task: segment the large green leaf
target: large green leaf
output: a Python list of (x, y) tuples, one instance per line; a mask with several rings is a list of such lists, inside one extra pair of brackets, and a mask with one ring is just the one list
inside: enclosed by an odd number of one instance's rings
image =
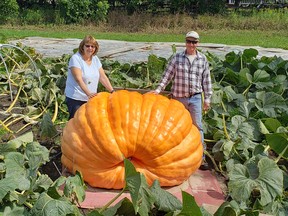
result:
[(182, 191), (182, 197), (183, 207), (181, 211), (178, 215), (181, 216), (202, 216), (201, 210), (198, 206), (196, 202), (194, 197), (188, 193), (184, 191)]
[(34, 205), (30, 212), (32, 216), (40, 216), (38, 215), (45, 216), (52, 216), (50, 215), (57, 216), (76, 215), (81, 215), (76, 205), (72, 205), (69, 201), (64, 199), (62, 200), (57, 200), (52, 198), (45, 193), (42, 193)]
[(284, 60), (280, 57), (278, 57), (274, 56), (276, 57), (269, 59), (271, 60), (269, 64), (267, 66), (270, 70), (270, 71), (275, 73), (276, 74), (281, 74), (278, 72), (283, 71), (280, 69), (283, 69), (287, 71), (287, 65), (288, 67), (287, 60)]
[(276, 153), (280, 155), (280, 153), (282, 157), (288, 159), (288, 135), (285, 133), (275, 133), (273, 134), (266, 134), (266, 139), (268, 144)]
[(47, 138), (51, 138), (55, 137), (58, 133), (58, 132), (53, 123), (51, 117), (49, 113), (45, 113), (47, 114), (44, 114), (43, 119), (41, 121), (40, 127), (39, 134), (42, 140), (43, 139)]
[[(125, 215), (130, 216), (134, 216), (135, 214), (133, 205), (129, 199), (125, 197), (120, 201), (117, 203), (112, 207), (106, 210), (102, 213), (102, 215), (106, 216)], [(88, 214), (88, 216), (97, 216), (98, 214), (92, 214)], [(90, 212), (93, 213), (94, 211)], [(100, 214), (99, 212), (99, 216)]]
[(225, 67), (230, 68), (235, 71), (239, 71), (241, 68), (241, 54), (236, 54), (236, 53), (232, 51), (232, 52), (227, 53), (225, 56), (225, 61), (223, 62), (224, 66)]
[(227, 67), (226, 69), (225, 67), (225, 77), (224, 77), (225, 79), (224, 80), (230, 84), (235, 85), (237, 84), (235, 83), (239, 83), (240, 77), (239, 78), (239, 73), (235, 72), (236, 71)]
[(7, 153), (14, 151), (15, 151), (21, 146), (25, 143), (28, 143), (33, 142), (33, 133), (31, 132), (27, 132), (29, 133), (26, 133), (4, 144), (0, 144), (0, 155), (4, 155), (3, 156)]
[(237, 103), (239, 107), (239, 111), (241, 115), (242, 115), (246, 118), (248, 119), (250, 115), (252, 108), (254, 108), (255, 107), (253, 103), (246, 101), (239, 101), (238, 99)]
[(46, 191), (51, 186), (53, 182), (50, 177), (46, 174), (44, 175), (40, 175), (37, 179), (35, 183), (35, 184), (32, 185), (33, 189), (33, 191), (38, 191), (42, 189), (42, 190)]
[(251, 63), (255, 66), (255, 67), (266, 71), (270, 74), (275, 75), (283, 73), (285, 71), (287, 71), (287, 60), (284, 60), (280, 57), (275, 57), (277, 56), (272, 57), (262, 56), (261, 58), (254, 62)]
[(221, 145), (221, 150), (223, 153), (226, 159), (228, 159), (229, 158), (235, 143), (236, 142), (234, 142), (230, 140), (223, 140), (222, 147)]
[(281, 127), (281, 123), (276, 119), (272, 118), (267, 118), (262, 120), (264, 123), (267, 129), (272, 132), (276, 132), (279, 127)]
[(18, 188), (18, 181), (12, 176), (11, 176), (0, 180), (0, 202), (2, 202), (2, 199), (11, 191), (13, 191)]
[(223, 90), (219, 89), (220, 90), (214, 90), (212, 99), (211, 100), (213, 101), (210, 101), (214, 104), (218, 104), (220, 105), (223, 100)]
[(180, 210), (182, 208), (182, 204), (178, 199), (178, 198), (173, 195), (165, 190), (161, 188), (161, 187), (158, 181), (154, 181), (152, 187), (151, 185), (151, 190), (153, 195), (155, 198), (155, 206), (157, 206), (158, 210), (169, 212), (174, 211), (178, 209)]
[(269, 117), (277, 117), (277, 114), (278, 110), (283, 111), (287, 109), (288, 108), (286, 103), (283, 97), (273, 92), (266, 92), (262, 91), (256, 93), (256, 97), (255, 104), (258, 109), (264, 113)]
[(253, 190), (259, 190), (261, 195), (260, 200), (261, 204), (264, 206), (271, 202), (275, 200), (277, 196), (281, 196), (283, 192), (283, 174), (282, 172), (274, 161), (268, 158), (264, 157), (257, 162), (257, 160), (254, 162), (258, 169), (258, 175), (254, 173), (250, 167), (254, 167), (249, 163), (245, 165), (239, 164), (235, 164), (233, 169), (229, 174), (230, 182), (229, 180), (228, 187), (231, 194), (232, 198), (239, 202), (247, 202), (249, 199)]
[(155, 80), (159, 80), (161, 77), (165, 68), (167, 61), (165, 58), (159, 58), (155, 55), (152, 54), (148, 56), (148, 58), (147, 67), (150, 73), (149, 76)]
[[(226, 95), (226, 99), (229, 103), (230, 102), (237, 98), (237, 94), (233, 88), (231, 87), (233, 86), (228, 86), (224, 87), (224, 88), (222, 92)], [(220, 103), (223, 101), (221, 100), (219, 103)], [(213, 97), (214, 99), (214, 94)]]
[(281, 196), (283, 192), (283, 174), (281, 170), (274, 161), (268, 158), (264, 158), (259, 161), (258, 165), (259, 169), (259, 176), (256, 180), (258, 184), (260, 187), (261, 197), (261, 201), (262, 205), (266, 205), (274, 201), (276, 198)]
[(259, 51), (253, 48), (248, 48), (250, 49), (246, 49), (243, 51), (243, 55), (242, 57), (246, 59), (243, 59), (247, 62), (249, 62), (255, 58), (256, 58), (259, 52), (257, 52)]
[(263, 70), (261, 70), (259, 69), (254, 72), (253, 77), (249, 82), (255, 84), (256, 88), (259, 89), (259, 90), (272, 88), (274, 85), (272, 81), (271, 82), (270, 74)]
[(239, 207), (238, 208), (234, 208), (231, 204), (232, 203), (230, 203), (226, 201), (227, 202), (222, 203), (220, 207), (217, 210), (214, 215), (215, 216), (235, 216), (239, 215), (239, 211), (237, 211)]
[(248, 67), (247, 69), (246, 67), (242, 69), (241, 69), (239, 73), (239, 83), (237, 83), (237, 88), (241, 87), (245, 87), (245, 88), (249, 86), (250, 85), (252, 81), (252, 77), (251, 72)]
[(41, 145), (37, 142), (31, 142), (26, 145), (25, 152), (24, 154), (26, 158), (27, 161), (28, 159), (29, 171), (30, 169), (30, 174), (31, 176), (31, 172), (37, 172), (39, 167), (49, 161), (49, 151), (46, 147)]
[(262, 82), (266, 82), (270, 80), (270, 76), (265, 70), (261, 70), (259, 69), (255, 71), (253, 75), (253, 79), (252, 81), (253, 83)]
[(273, 92), (277, 93), (278, 94), (283, 94), (286, 90), (287, 92), (288, 87), (288, 83), (287, 76), (285, 75), (277, 75), (273, 81), (274, 85)]
[(250, 153), (255, 152), (255, 148), (259, 145), (258, 144), (257, 142), (253, 142), (250, 138), (246, 137), (242, 137), (244, 138), (237, 140), (236, 148), (237, 154), (235, 154), (235, 156), (239, 156), (240, 155), (242, 160), (248, 160), (250, 158), (252, 154)]
[(279, 199), (274, 202), (270, 203), (266, 206), (263, 209), (263, 213), (268, 213), (269, 215), (286, 216), (288, 215), (288, 201), (284, 199), (284, 200)]
[(247, 120), (245, 117), (238, 115), (236, 115), (231, 118), (231, 123), (229, 126), (229, 131), (231, 131), (231, 133), (234, 133), (238, 136), (235, 136), (235, 139), (239, 137), (244, 138), (244, 137), (249, 138), (254, 141), (260, 141), (261, 139), (261, 134), (259, 130), (258, 122), (254, 119), (251, 119), (253, 118)]
[(26, 169), (24, 160), (24, 156), (20, 153), (16, 152), (10, 152), (12, 153), (8, 153), (5, 158), (4, 161), (6, 165), (6, 174), (5, 176), (6, 178), (13, 177), (18, 183), (17, 189), (18, 188), (21, 190), (28, 190), (30, 187), (30, 183), (29, 174)]
[(127, 159), (124, 159), (125, 172), (126, 188), (129, 190), (132, 201), (134, 207), (135, 213), (139, 213), (142, 216), (147, 216), (155, 201), (155, 199), (153, 196), (152, 192), (151, 192), (144, 176), (142, 173), (137, 172), (131, 161)]
[(11, 203), (8, 205), (4, 205), (0, 207), (0, 215), (6, 216), (10, 215), (8, 216), (28, 216), (29, 214), (27, 208), (23, 207), (25, 206), (20, 206), (15, 203)]
[(143, 80), (139, 79), (133, 78), (123, 73), (121, 73), (121, 75), (124, 79), (125, 78), (126, 83), (124, 87), (128, 87), (135, 88), (144, 86), (145, 82)]

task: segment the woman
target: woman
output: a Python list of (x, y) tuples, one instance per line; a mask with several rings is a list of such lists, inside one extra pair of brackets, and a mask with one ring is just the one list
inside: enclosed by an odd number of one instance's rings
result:
[(112, 86), (102, 67), (102, 65), (99, 59), (96, 55), (99, 49), (99, 45), (93, 36), (87, 35), (80, 43), (78, 52), (73, 55), (69, 61), (68, 72), (66, 83), (65, 93), (66, 97), (66, 103), (68, 107), (69, 119), (73, 118), (75, 113), (79, 107), (97, 94), (97, 90), (99, 81), (110, 92), (114, 91)]

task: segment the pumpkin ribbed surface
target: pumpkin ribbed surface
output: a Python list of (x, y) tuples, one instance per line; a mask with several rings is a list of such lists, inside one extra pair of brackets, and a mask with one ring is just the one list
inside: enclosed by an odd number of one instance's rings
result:
[(63, 131), (62, 141), (61, 145), (62, 151), (62, 163), (70, 172), (75, 173), (77, 170), (81, 172), (85, 181), (93, 187), (120, 189), (125, 186), (124, 174), (125, 174), (123, 158), (129, 158), (134, 165), (137, 171), (142, 172), (145, 176), (149, 185), (155, 180), (159, 180), (161, 186), (170, 186), (179, 185), (198, 169), (202, 161), (203, 149), (201, 142), (200, 132), (193, 124), (189, 113), (185, 108), (183, 104), (173, 99), (169, 99), (163, 96), (149, 93), (145, 94), (123, 90), (119, 90), (111, 94), (106, 92), (99, 93), (85, 104), (80, 107), (73, 118), (68, 122)]

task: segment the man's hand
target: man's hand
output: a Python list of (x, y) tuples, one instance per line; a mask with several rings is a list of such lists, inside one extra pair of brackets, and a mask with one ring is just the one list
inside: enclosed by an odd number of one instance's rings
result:
[(204, 108), (203, 106), (204, 111), (208, 111), (210, 108), (210, 103), (208, 102), (204, 102)]
[(147, 93), (158, 94), (159, 94), (156, 90), (152, 90)]

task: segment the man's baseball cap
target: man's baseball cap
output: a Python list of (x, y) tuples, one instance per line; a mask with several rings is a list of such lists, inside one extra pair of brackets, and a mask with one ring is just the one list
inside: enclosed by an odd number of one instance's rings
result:
[(198, 33), (194, 31), (191, 31), (186, 34), (186, 38), (191, 37), (196, 39), (199, 40), (200, 38)]

